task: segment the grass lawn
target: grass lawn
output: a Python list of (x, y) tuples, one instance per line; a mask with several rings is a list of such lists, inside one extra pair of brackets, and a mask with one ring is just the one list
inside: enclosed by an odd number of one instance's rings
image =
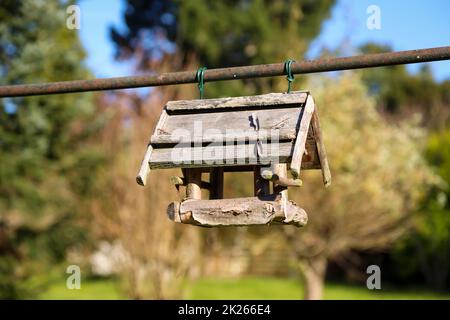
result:
[[(204, 279), (196, 281), (192, 286), (190, 291), (186, 298), (189, 299), (253, 299), (257, 300), (272, 299), (301, 299), (302, 295), (302, 287), (300, 283), (294, 279), (284, 278), (274, 278), (248, 277), (240, 279)], [(352, 286), (340, 284), (327, 283), (325, 291), (325, 299), (450, 299), (450, 293), (434, 293), (428, 290), (413, 288), (390, 288), (387, 286), (379, 290), (372, 291), (362, 286)], [(80, 290), (68, 290), (65, 286), (65, 281), (57, 281), (45, 292), (39, 297), (42, 299), (120, 299), (127, 298), (120, 292), (120, 288), (116, 280), (108, 279), (86, 280), (82, 282)]]
[[(188, 298), (193, 299), (294, 299), (302, 299), (302, 287), (299, 281), (293, 279), (279, 278), (245, 278), (243, 279), (203, 279), (195, 283)], [(327, 283), (325, 291), (325, 299), (344, 299), (348, 300), (365, 299), (375, 300), (380, 299), (450, 299), (450, 292), (446, 294), (435, 293), (421, 289), (407, 288), (408, 289), (391, 288), (387, 287), (380, 290), (369, 290), (364, 286), (351, 286), (343, 284), (339, 284)]]
[(54, 281), (47, 290), (41, 294), (39, 298), (45, 300), (96, 300), (94, 299), (108, 300), (127, 299), (122, 293), (117, 280), (111, 279), (98, 279), (81, 281), (81, 288), (76, 290), (71, 290), (67, 289), (65, 280)]

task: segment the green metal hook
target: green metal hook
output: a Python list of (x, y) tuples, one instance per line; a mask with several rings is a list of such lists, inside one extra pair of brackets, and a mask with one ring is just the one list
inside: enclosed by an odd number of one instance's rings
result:
[(204, 71), (208, 69), (205, 67), (199, 67), (196, 74), (196, 79), (198, 83), (198, 86), (200, 94), (200, 99), (203, 99), (204, 87)]
[(285, 61), (284, 66), (284, 71), (286, 72), (287, 76), (288, 86), (287, 93), (290, 93), (291, 91), (291, 84), (295, 79), (294, 75), (292, 73), (291, 66), (294, 61), (295, 63), (295, 60), (289, 59)]

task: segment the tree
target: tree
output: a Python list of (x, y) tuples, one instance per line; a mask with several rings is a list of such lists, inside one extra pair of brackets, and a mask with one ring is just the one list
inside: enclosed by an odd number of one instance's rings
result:
[(360, 78), (354, 74), (346, 74), (337, 80), (328, 78), (322, 79), (309, 83), (318, 106), (324, 138), (333, 178), (332, 184), (325, 192), (319, 175), (304, 173), (304, 187), (301, 192), (292, 196), (309, 214), (309, 223), (301, 232), (291, 229), (285, 229), (293, 253), (297, 262), (297, 267), (305, 281), (305, 299), (321, 299), (323, 292), (323, 285), (328, 261), (338, 258), (350, 250), (370, 250), (387, 248), (406, 230), (412, 211), (428, 186), (433, 182), (434, 178), (421, 154), (421, 142), (424, 137), (424, 131), (411, 122), (404, 122), (398, 125), (389, 125), (376, 110), (374, 101), (368, 94)]
[(147, 185), (144, 189), (136, 183), (135, 176), (142, 158), (142, 150), (160, 111), (155, 105), (163, 105), (166, 98), (153, 95), (151, 100), (143, 102), (126, 94), (120, 93), (110, 100), (106, 96), (100, 109), (108, 114), (109, 120), (97, 137), (97, 146), (100, 152), (108, 158), (108, 163), (103, 167), (102, 174), (98, 175), (99, 191), (96, 197), (91, 200), (89, 210), (96, 239), (105, 240), (116, 245), (123, 254), (115, 266), (121, 277), (123, 288), (129, 297), (135, 299), (173, 299), (183, 297), (183, 289), (186, 284), (186, 279), (196, 276), (201, 264), (198, 228), (174, 225), (165, 214), (170, 198), (177, 198), (176, 188), (168, 183), (170, 176), (179, 173), (172, 170), (152, 172), (148, 178)]
[[(215, 1), (201, 0), (195, 1), (127, 0), (126, 4), (125, 19), (126, 29), (111, 28), (111, 37), (117, 45), (117, 57), (121, 59), (134, 58), (139, 70), (164, 70), (161, 63), (169, 59), (171, 71), (197, 67), (202, 65), (212, 68), (284, 61), (287, 57), (301, 59), (308, 47), (309, 42), (315, 38), (320, 31), (323, 20), (327, 18), (334, 1), (330, 0), (313, 1), (309, 0), (279, 1), (260, 0), (250, 1), (243, 0)], [(235, 81), (208, 85), (207, 95), (215, 96), (253, 94), (275, 89), (277, 82), (272, 79), (258, 79), (260, 80)]]
[[(95, 178), (94, 173), (102, 158), (85, 143), (92, 133), (92, 127), (83, 124), (83, 120), (89, 119), (94, 124), (92, 96), (81, 94), (76, 95), (46, 96), (0, 100), (0, 297), (11, 298), (32, 296), (38, 288), (32, 285), (36, 282), (32, 275), (39, 275), (50, 262), (56, 263), (64, 259), (66, 250), (77, 242), (86, 239), (87, 235), (79, 226), (75, 218), (82, 211), (80, 195), (90, 194)], [(66, 8), (72, 1), (64, 5), (59, 0), (43, 1), (24, 0), (20, 1), (4, 0), (0, 8), (0, 84), (13, 84), (69, 80), (75, 78), (87, 78), (89, 74), (83, 63), (85, 56), (76, 32), (66, 28)]]
[[(434, 80), (429, 65), (424, 64), (418, 73), (410, 75), (405, 66), (394, 66), (386, 68), (362, 69), (363, 80), (369, 88), (369, 92), (376, 96), (378, 106), (387, 118), (399, 119), (417, 114), (422, 117), (421, 124), (432, 134), (426, 153), (426, 157), (429, 163), (446, 184), (450, 180), (446, 179), (446, 133), (450, 117), (450, 80), (439, 82)], [(424, 202), (420, 204), (414, 217), (414, 229), (396, 247), (390, 254), (391, 259), (387, 259), (386, 264), (391, 260), (393, 264), (391, 269), (396, 270), (397, 279), (403, 281), (411, 279), (415, 276), (422, 274), (427, 284), (441, 290), (445, 285), (449, 267), (447, 227), (447, 219), (448, 213), (444, 199), (448, 194), (447, 187), (440, 184), (435, 186), (428, 192)], [(361, 47), (362, 53), (375, 53), (393, 51), (390, 47), (370, 43)]]
[[(449, 80), (439, 83), (434, 80), (429, 65), (424, 64), (421, 69), (417, 74), (410, 74), (404, 65), (386, 67), (384, 68), (371, 68), (362, 70), (362, 78), (369, 88), (369, 93), (377, 97), (377, 103), (386, 115), (399, 119), (410, 116), (415, 113), (419, 113), (422, 117), (422, 124), (426, 127), (432, 130), (445, 128), (448, 124), (450, 117), (450, 96), (449, 94), (450, 84)], [(363, 54), (373, 53), (388, 52), (392, 51), (391, 47), (369, 43), (359, 48)]]
[(450, 196), (450, 133), (448, 130), (441, 133), (432, 134), (429, 139), (425, 155), (427, 160), (441, 180), (439, 184), (430, 189), (414, 216), (413, 223), (413, 229), (411, 233), (407, 235), (397, 249), (394, 256), (401, 268), (403, 268), (403, 276), (410, 276), (419, 273), (422, 275), (428, 285), (438, 290), (444, 289), (448, 282), (450, 271), (450, 204), (448, 200)]

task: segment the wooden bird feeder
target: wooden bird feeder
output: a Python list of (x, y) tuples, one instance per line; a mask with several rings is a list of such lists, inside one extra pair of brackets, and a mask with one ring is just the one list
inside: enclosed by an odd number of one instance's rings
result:
[[(303, 227), (307, 221), (307, 213), (288, 198), (287, 187), (301, 187), (300, 170), (321, 169), (324, 183), (327, 187), (331, 181), (331, 177), (321, 133), (319, 119), (313, 97), (307, 92), (293, 92), (291, 93), (276, 93), (254, 96), (212, 99), (170, 101), (164, 108), (150, 141), (136, 181), (141, 185), (145, 185), (150, 170), (168, 168), (181, 168), (184, 176), (171, 178), (173, 185), (186, 187), (186, 197), (180, 202), (174, 202), (169, 205), (167, 212), (170, 219), (176, 222), (204, 226), (240, 226), (270, 224), (290, 224)], [(224, 172), (254, 172), (254, 197), (223, 199)], [(201, 189), (209, 189), (209, 199), (201, 199)], [(209, 173), (209, 182), (202, 181), (202, 173)], [(288, 170), (292, 176), (288, 178)]]

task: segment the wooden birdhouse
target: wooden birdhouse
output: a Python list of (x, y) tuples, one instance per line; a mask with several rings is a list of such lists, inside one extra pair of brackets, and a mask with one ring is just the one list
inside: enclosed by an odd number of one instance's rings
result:
[[(326, 186), (330, 184), (331, 178), (317, 112), (313, 98), (309, 92), (293, 92), (291, 93), (274, 93), (256, 96), (210, 99), (171, 101), (167, 103), (151, 138), (137, 178), (138, 184), (145, 185), (147, 176), (151, 169), (181, 168), (183, 177), (173, 177), (172, 182), (178, 187), (185, 186), (186, 193), (183, 201), (170, 203), (167, 211), (169, 218), (176, 222), (204, 226), (240, 226), (270, 224), (290, 224), (303, 227), (307, 221), (307, 213), (293, 202), (288, 200), (287, 187), (299, 187), (303, 183), (300, 179), (301, 170), (322, 169), (323, 182)], [(224, 175), (228, 172), (253, 172), (254, 197), (223, 199), (223, 189)], [(201, 199), (201, 189), (209, 189), (209, 199)], [(202, 181), (202, 173), (209, 173), (209, 181)]]

